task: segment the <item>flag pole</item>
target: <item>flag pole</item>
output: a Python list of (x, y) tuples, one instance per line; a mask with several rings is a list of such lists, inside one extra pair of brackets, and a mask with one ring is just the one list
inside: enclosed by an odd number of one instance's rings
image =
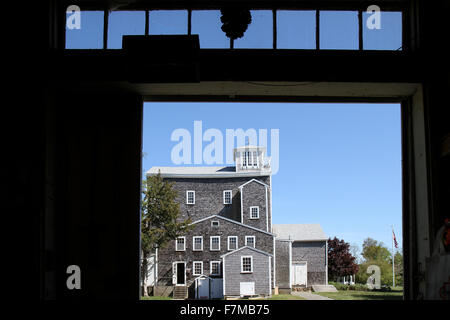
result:
[(392, 264), (393, 280), (393, 287), (395, 287), (395, 275), (394, 262), (395, 264), (394, 259), (394, 236), (393, 225), (391, 226), (392, 228)]

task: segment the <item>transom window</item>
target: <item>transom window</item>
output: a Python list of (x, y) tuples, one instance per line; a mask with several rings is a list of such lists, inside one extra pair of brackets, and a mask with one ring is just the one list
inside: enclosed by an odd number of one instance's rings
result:
[(238, 247), (238, 237), (236, 236), (229, 236), (228, 239), (228, 250), (236, 250)]
[(245, 239), (245, 245), (251, 247), (255, 247), (255, 236), (246, 236)]
[(231, 204), (232, 202), (232, 190), (225, 190), (223, 193), (223, 203), (226, 204)]
[(193, 250), (196, 251), (202, 251), (203, 249), (203, 237), (201, 236), (194, 236), (193, 239)]
[(193, 264), (193, 275), (202, 275), (203, 271), (203, 262), (201, 261), (194, 261)]
[(251, 206), (250, 209), (250, 219), (258, 219), (259, 217), (259, 207), (257, 206)]
[(220, 275), (221, 272), (220, 267), (220, 261), (211, 261), (210, 264), (210, 271), (211, 275)]
[(189, 190), (186, 193), (186, 203), (189, 204), (195, 204), (195, 191)]
[[(73, 11), (66, 12), (65, 37), (65, 49), (122, 49), (122, 35), (152, 35), (199, 34), (200, 48), (213, 48), (230, 49), (234, 48), (275, 49), (289, 49), (376, 50), (403, 50), (402, 35), (402, 5), (392, 11), (380, 11), (378, 18), (374, 17), (374, 11), (356, 7), (347, 11), (310, 9), (311, 10), (292, 10), (292, 7), (269, 10), (250, 10), (251, 22), (241, 38), (230, 41), (222, 30), (221, 14), (220, 10), (191, 10), (187, 9), (171, 10), (160, 10), (150, 7), (141, 11), (120, 10), (112, 11), (106, 10), (90, 11), (82, 10), (79, 20)], [(78, 26), (78, 19), (83, 27)]]
[(212, 236), (210, 239), (210, 250), (213, 251), (219, 251), (220, 249), (220, 236)]
[(176, 240), (176, 251), (185, 251), (185, 237), (178, 237)]
[(241, 272), (245, 273), (249, 273), (253, 272), (253, 257), (251, 256), (242, 256), (241, 259)]

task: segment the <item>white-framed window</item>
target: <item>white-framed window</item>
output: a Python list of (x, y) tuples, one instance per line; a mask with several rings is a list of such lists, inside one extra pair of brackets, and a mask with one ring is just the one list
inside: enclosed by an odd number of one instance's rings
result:
[(187, 190), (189, 191), (186, 191), (186, 204), (195, 204), (195, 191), (191, 190)]
[(228, 236), (228, 247), (227, 249), (231, 251), (231, 250), (235, 250), (238, 249), (238, 237), (236, 236)]
[(241, 156), (242, 158), (242, 165), (243, 167), (247, 167), (248, 163), (248, 158), (249, 152), (242, 152)]
[(258, 152), (256, 151), (246, 151), (241, 153), (241, 159), (242, 159), (241, 163), (243, 167), (250, 167), (257, 168), (259, 167), (259, 163)]
[(232, 190), (226, 190), (224, 191), (223, 192), (223, 204), (232, 204)]
[(255, 247), (255, 236), (245, 236), (245, 246), (254, 247)]
[(203, 261), (194, 261), (193, 264), (193, 275), (202, 275), (203, 273)]
[(220, 251), (220, 236), (211, 236), (210, 239), (210, 251)]
[(203, 251), (203, 237), (201, 236), (194, 236), (193, 239), (193, 251)]
[(213, 275), (219, 275), (221, 274), (221, 270), (220, 266), (221, 262), (219, 261), (211, 261), (210, 264), (210, 274)]
[(258, 152), (257, 151), (253, 151), (252, 154), (253, 167), (258, 168), (259, 166)]
[(251, 256), (241, 256), (241, 273), (252, 273), (253, 271), (253, 257)]
[(219, 221), (211, 221), (211, 227), (219, 227), (220, 223), (219, 225)]
[(259, 219), (259, 206), (251, 206), (250, 209), (250, 219)]
[(180, 237), (178, 237), (175, 241), (175, 250), (178, 251), (185, 251), (186, 247), (186, 240), (184, 236)]

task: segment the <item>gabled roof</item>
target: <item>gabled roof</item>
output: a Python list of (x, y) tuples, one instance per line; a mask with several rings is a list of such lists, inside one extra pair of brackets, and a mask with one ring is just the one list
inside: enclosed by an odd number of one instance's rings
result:
[(200, 219), (195, 221), (190, 224), (191, 225), (199, 223), (213, 218), (218, 218), (244, 227), (263, 233), (273, 236), (275, 236), (275, 234), (247, 225), (225, 217), (218, 215), (212, 215), (205, 218)]
[(274, 224), (272, 228), (273, 233), (275, 234), (277, 239), (287, 239), (295, 241), (323, 241), (328, 239), (328, 238), (323, 231), (320, 224)]
[(162, 167), (157, 166), (149, 169), (146, 173), (146, 175), (157, 175), (160, 171), (162, 177), (169, 178), (216, 178), (239, 177), (243, 177), (266, 176), (270, 175), (270, 172), (264, 171), (246, 171), (236, 172), (236, 166), (220, 166), (222, 167), (214, 166), (184, 166)]
[(253, 247), (247, 246), (243, 246), (245, 247), (242, 247), (233, 251), (232, 251), (220, 256), (222, 258), (223, 258), (229, 255), (234, 254), (241, 250), (245, 249), (249, 249), (256, 252), (272, 257), (273, 257), (273, 255), (264, 251), (257, 249)]
[(268, 187), (270, 186), (256, 179), (252, 179), (239, 186), (239, 188), (243, 188), (246, 185), (252, 182), (256, 182), (266, 187)]

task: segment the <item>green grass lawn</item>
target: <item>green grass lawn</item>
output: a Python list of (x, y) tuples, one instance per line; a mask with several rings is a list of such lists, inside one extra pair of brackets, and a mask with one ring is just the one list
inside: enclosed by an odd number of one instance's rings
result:
[(269, 298), (266, 300), (306, 300), (306, 299), (301, 297), (289, 294), (281, 294), (277, 295), (273, 295)]
[(147, 297), (143, 296), (142, 295), (141, 300), (172, 300), (172, 298), (171, 297), (155, 296), (149, 296)]
[[(273, 295), (269, 298), (266, 299), (270, 300), (305, 300), (305, 299), (301, 297), (288, 294), (282, 294), (280, 295)], [(155, 296), (150, 296), (146, 297), (142, 296), (141, 299), (142, 300), (172, 300), (172, 298), (171, 297)], [(247, 300), (249, 299), (244, 299)]]
[(392, 291), (388, 292), (370, 291), (364, 291), (344, 290), (336, 292), (316, 292), (314, 293), (323, 296), (328, 297), (335, 300), (403, 300), (403, 288), (396, 287)]

